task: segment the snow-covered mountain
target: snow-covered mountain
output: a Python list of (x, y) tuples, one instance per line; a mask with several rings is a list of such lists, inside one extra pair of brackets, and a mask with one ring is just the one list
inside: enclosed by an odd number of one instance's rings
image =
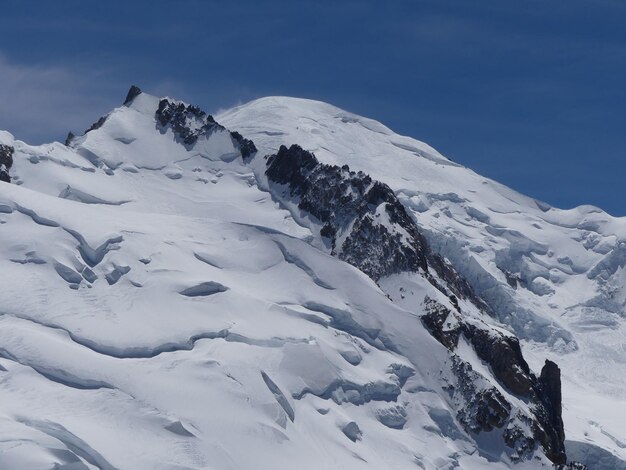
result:
[(626, 343), (624, 339), (626, 223), (590, 206), (564, 212), (523, 196), (450, 161), (425, 144), (393, 133), (381, 124), (320, 102), (282, 97), (264, 98), (213, 116), (175, 99), (152, 97), (133, 86), (123, 106), (102, 117), (81, 136), (69, 135), (66, 142), (32, 147), (0, 131), (0, 243), (0, 469), (261, 469), (548, 468), (578, 459), (592, 468), (626, 468)]

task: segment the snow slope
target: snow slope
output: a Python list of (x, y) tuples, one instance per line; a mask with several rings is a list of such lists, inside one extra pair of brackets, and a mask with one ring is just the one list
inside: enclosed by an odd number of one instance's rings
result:
[(173, 121), (159, 122), (163, 100), (137, 92), (83, 135), (61, 143), (32, 147), (0, 131), (0, 144), (14, 148), (11, 183), (0, 183), (0, 431), (0, 469), (98, 469), (487, 468), (536, 468), (552, 466), (538, 443), (524, 456), (502, 443), (502, 429), (471, 433), (458, 417), (467, 402), (451, 391), (461, 386), (457, 366), (468, 363), (472, 394), (495, 389), (513, 407), (505, 426), (514, 425), (517, 416), (532, 416), (531, 404), (504, 387), (463, 336), (455, 353), (436, 340), (422, 324), (426, 296), (453, 310), (450, 299), (418, 273), (399, 273), (374, 281), (357, 268), (332, 256), (313, 221), (274, 193), (264, 173), (265, 157), (284, 144), (298, 143), (324, 161), (363, 170), (392, 187), (432, 245), (454, 265), (492, 307), (496, 318), (488, 318), (470, 301), (459, 299), (467, 320), (507, 335), (518, 334), (536, 375), (547, 356), (562, 366), (566, 436), (578, 458), (598, 462), (625, 456), (623, 377), (623, 261), (619, 233), (626, 233), (624, 222), (589, 207), (567, 212), (550, 209), (452, 163), (424, 144), (396, 135), (382, 125), (317, 102), (284, 98), (262, 99), (215, 116), (218, 122), (252, 140), (259, 150), (252, 159), (245, 158), (245, 142), (179, 102), (168, 99), (173, 109), (182, 105), (184, 137)]
[[(354, 170), (361, 170), (391, 186), (435, 249), (448, 259), (492, 308), (498, 320), (522, 339), (525, 353), (536, 370), (546, 356), (557, 362), (563, 370), (564, 419), (567, 437), (577, 449), (597, 445), (626, 462), (626, 344), (625, 338), (626, 294), (626, 219), (612, 217), (596, 207), (583, 206), (568, 210), (560, 210), (522, 195), (453, 162), (422, 142), (396, 134), (378, 122), (349, 113), (325, 103), (297, 98), (267, 97), (224, 112), (216, 118), (230, 128), (238, 130), (255, 142), (262, 153), (274, 153), (280, 145), (296, 143), (313, 152), (323, 162), (340, 165), (347, 164)], [(402, 287), (394, 285), (388, 289), (390, 296)], [(607, 469), (626, 465), (612, 463)]]

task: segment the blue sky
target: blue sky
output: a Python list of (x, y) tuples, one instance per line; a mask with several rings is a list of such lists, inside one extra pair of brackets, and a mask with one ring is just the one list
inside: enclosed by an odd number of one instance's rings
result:
[(397, 132), (424, 140), (454, 160), (529, 195), (563, 208), (586, 203), (597, 205), (615, 215), (626, 215), (626, 2), (620, 0), (534, 0), (292, 1), (110, 0), (103, 2), (76, 0), (53, 1), (3, 0), (0, 4), (0, 127), (31, 143), (63, 139), (68, 130), (83, 131), (100, 115), (120, 104), (131, 83), (154, 94), (174, 96), (197, 104), (210, 112), (266, 95), (293, 95), (324, 100), (354, 112), (380, 120)]

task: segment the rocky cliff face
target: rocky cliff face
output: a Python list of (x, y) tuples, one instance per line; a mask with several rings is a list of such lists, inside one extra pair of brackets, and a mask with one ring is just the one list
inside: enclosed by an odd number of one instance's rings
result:
[[(347, 165), (341, 167), (319, 163), (315, 156), (295, 144), (288, 148), (282, 145), (278, 152), (267, 159), (266, 175), (281, 197), (296, 200), (299, 208), (316, 218), (322, 226), (320, 232), (330, 245), (332, 254), (357, 267), (375, 280), (400, 272), (423, 272), (429, 281), (449, 297), (459, 297), (470, 300), (484, 310), (489, 309), (448, 262), (430, 249), (425, 239), (389, 186), (379, 181), (374, 181), (365, 173), (351, 171)], [(436, 279), (444, 280), (443, 284)]]
[[(226, 131), (226, 129), (215, 121), (213, 117), (196, 106), (186, 104), (181, 102), (177, 102), (166, 99), (161, 99), (155, 115), (157, 125), (162, 132), (169, 127), (181, 142), (185, 145), (189, 147), (193, 146), (201, 136), (207, 137), (217, 130)], [(244, 160), (248, 159), (255, 154), (257, 150), (253, 142), (245, 138), (237, 132), (232, 131), (230, 135), (233, 142), (240, 151)], [(140, 90), (130, 89), (126, 102), (132, 102), (133, 99), (140, 94)]]
[[(464, 320), (460, 314), (452, 311), (433, 299), (427, 299), (425, 303), (425, 313), (421, 318), (422, 322), (435, 338), (452, 352), (456, 351), (460, 338), (464, 337), (471, 345), (479, 358), (489, 365), (499, 383), (514, 395), (529, 401), (532, 405), (533, 420), (529, 422), (531, 433), (525, 433), (522, 426), (514, 425), (505, 431), (505, 440), (510, 447), (516, 447), (521, 454), (529, 452), (537, 442), (541, 444), (548, 457), (556, 464), (565, 464), (564, 430), (561, 415), (561, 390), (560, 371), (557, 365), (547, 360), (538, 378), (532, 373), (522, 354), (517, 338), (497, 331), (485, 324), (479, 325)], [(483, 407), (494, 408), (493, 404), (505, 402), (507, 404), (497, 407), (499, 416), (505, 415), (503, 409), (507, 409), (506, 418), (512, 406), (492, 391), (488, 395), (484, 395), (477, 400)], [(455, 365), (461, 382), (466, 389), (468, 380), (467, 365), (457, 358)], [(489, 431), (495, 425), (490, 421), (478, 420), (479, 427), (472, 430)], [(497, 427), (503, 427), (506, 421), (502, 419)]]
[(296, 144), (289, 148), (282, 146), (277, 154), (268, 159), (266, 175), (272, 183), (288, 186), (289, 196), (299, 198), (298, 207), (318, 219), (323, 226), (320, 233), (331, 245), (333, 254), (357, 267), (375, 280), (395, 272), (427, 270), (425, 242), (419, 233), (410, 226), (407, 215), (389, 187), (379, 182), (373, 182), (370, 177), (362, 173), (351, 172), (348, 167), (341, 167), (320, 164), (313, 154), (305, 151)]
[[(425, 302), (422, 322), (431, 334), (451, 352), (450, 370), (453, 374), (446, 387), (458, 411), (457, 418), (468, 432), (476, 434), (502, 428), (504, 442), (513, 451), (513, 458), (525, 459), (539, 443), (554, 464), (565, 464), (563, 423), (561, 419), (560, 378), (557, 364), (547, 362), (538, 379), (531, 371), (522, 354), (518, 338), (506, 335), (483, 322), (465, 319), (456, 297), (468, 300), (485, 313), (490, 313), (489, 308), (473, 291), (466, 280), (446, 261), (431, 250), (425, 238), (390, 188), (361, 172), (350, 171), (348, 166), (341, 167), (319, 163), (315, 156), (295, 144), (288, 148), (282, 145), (278, 152), (266, 158), (266, 175), (273, 193), (278, 199), (289, 201), (311, 217), (321, 226), (320, 233), (334, 255), (358, 268), (376, 281), (387, 276), (404, 272), (420, 273), (434, 286), (448, 297), (455, 311), (428, 297)], [(513, 395), (530, 402), (530, 413), (517, 412), (501, 392), (456, 352), (461, 337), (468, 342), (478, 358), (489, 366), (497, 383)]]
[(159, 102), (159, 106), (155, 115), (157, 122), (164, 131), (169, 126), (184, 145), (191, 146), (196, 143), (199, 137), (203, 135), (209, 135), (216, 130), (225, 130), (224, 127), (216, 123), (212, 116), (207, 114), (198, 107), (178, 102), (174, 102), (167, 99), (163, 99)]
[(547, 448), (552, 456), (551, 459), (557, 463), (565, 463), (566, 456), (563, 444), (565, 437), (562, 418), (561, 375), (560, 370), (556, 363), (546, 360), (545, 364), (542, 369), (536, 385), (536, 389), (542, 401), (543, 408), (541, 418), (544, 424), (543, 429), (539, 432), (545, 449)]

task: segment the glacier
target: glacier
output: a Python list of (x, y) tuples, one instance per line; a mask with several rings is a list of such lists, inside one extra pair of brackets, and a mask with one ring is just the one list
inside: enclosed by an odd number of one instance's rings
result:
[(589, 205), (564, 211), (519, 194), (452, 161), (424, 143), (396, 134), (378, 122), (312, 100), (271, 96), (213, 115), (174, 99), (154, 97), (133, 86), (123, 105), (101, 118), (82, 135), (70, 134), (66, 142), (32, 146), (0, 131), (0, 324), (0, 469), (78, 469), (505, 468), (534, 469), (577, 459), (592, 468), (626, 468), (625, 344), (626, 222)]

